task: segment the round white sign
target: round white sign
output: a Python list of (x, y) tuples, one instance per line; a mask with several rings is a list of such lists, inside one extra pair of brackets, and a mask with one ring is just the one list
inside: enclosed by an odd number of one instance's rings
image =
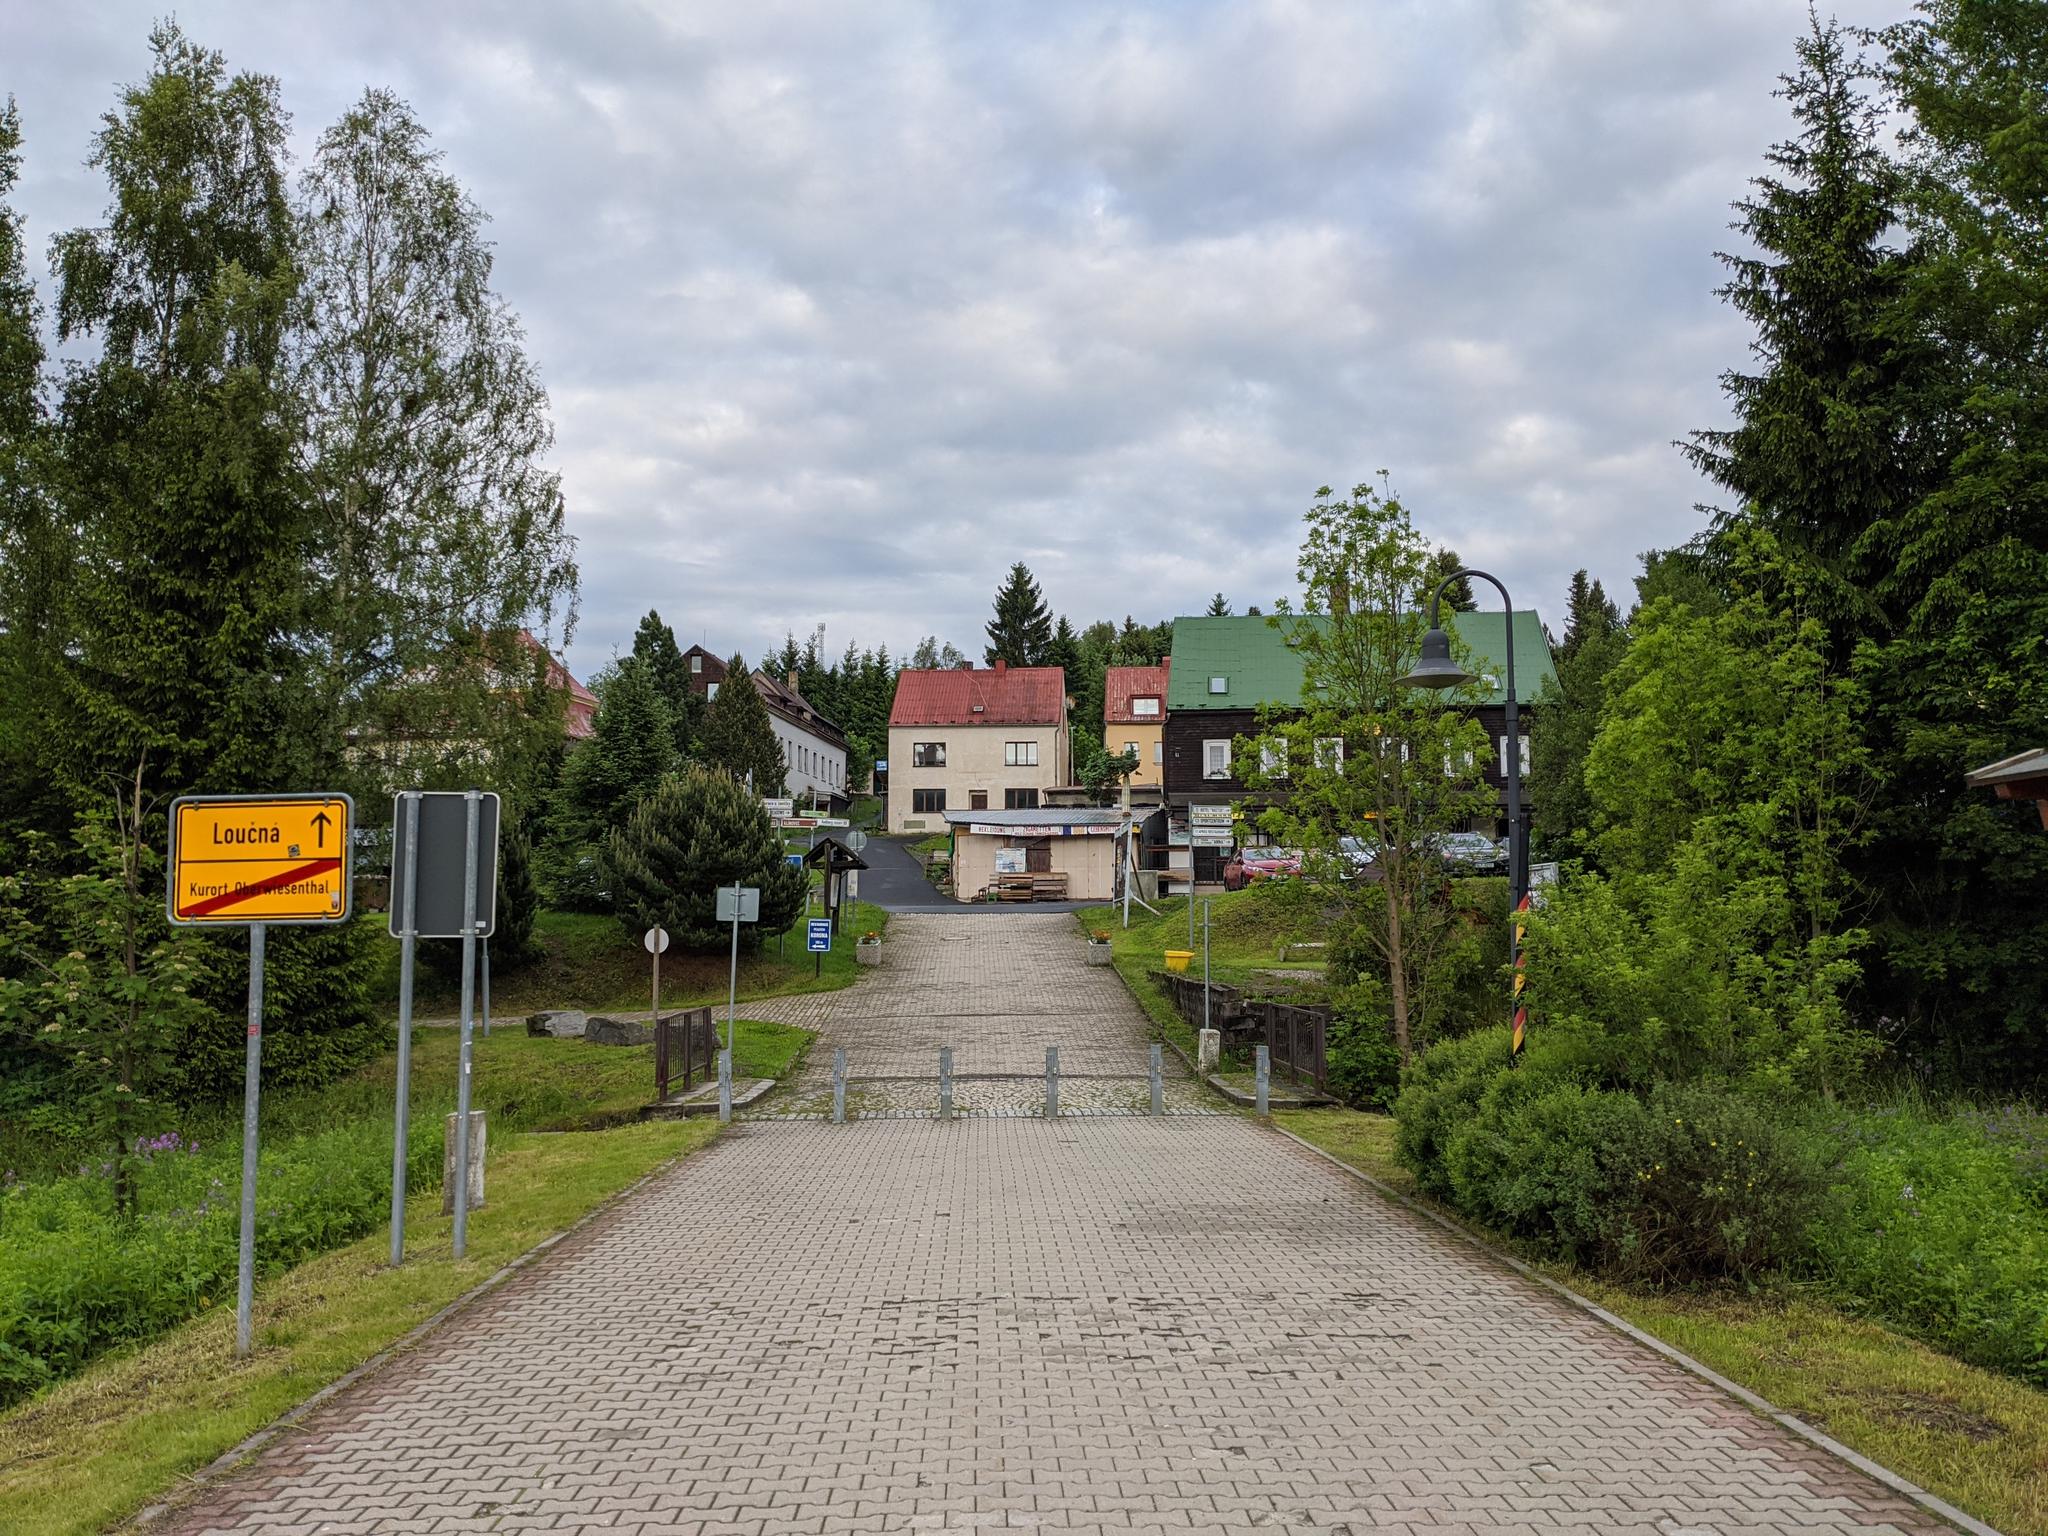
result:
[(864, 848), (868, 840), (866, 832), (854, 828), (846, 834), (843, 845), (851, 852), (858, 853)]
[(658, 926), (648, 929), (643, 938), (643, 945), (648, 952), (655, 954), (666, 952), (670, 942), (669, 936), (664, 928)]

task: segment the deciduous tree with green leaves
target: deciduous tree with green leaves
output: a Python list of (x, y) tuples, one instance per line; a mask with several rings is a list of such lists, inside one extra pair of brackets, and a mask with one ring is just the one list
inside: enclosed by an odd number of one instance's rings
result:
[(1491, 812), (1495, 799), (1481, 772), (1490, 755), (1484, 727), (1461, 706), (1468, 698), (1404, 686), (1428, 620), (1414, 604), (1431, 556), (1401, 502), (1368, 482), (1343, 495), (1323, 487), (1310, 511), (1296, 569), (1305, 598), (1300, 612), (1285, 603), (1271, 621), (1302, 661), (1301, 703), (1263, 709), (1258, 734), (1238, 744), (1244, 782), (1271, 802), (1257, 812), (1258, 823), (1276, 842), (1305, 851), (1305, 875), (1335, 902), (1384, 967), (1394, 1044), (1404, 1064), (1432, 1018), (1425, 982), (1434, 957), (1455, 926), (1438, 839), (1470, 817)]

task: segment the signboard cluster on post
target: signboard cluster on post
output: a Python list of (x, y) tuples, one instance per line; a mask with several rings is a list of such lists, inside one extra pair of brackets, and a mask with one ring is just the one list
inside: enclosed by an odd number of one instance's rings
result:
[(252, 1341), (254, 1239), (266, 937), (268, 924), (325, 925), (347, 921), (351, 911), (354, 802), (345, 793), (179, 797), (170, 808), (166, 903), (169, 922), (181, 927), (247, 926), (250, 958), (246, 1032), (243, 1149), (237, 1289), (237, 1355), (248, 1355)]

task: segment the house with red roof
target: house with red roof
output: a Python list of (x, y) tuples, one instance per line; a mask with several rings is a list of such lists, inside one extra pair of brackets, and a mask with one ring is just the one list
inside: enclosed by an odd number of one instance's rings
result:
[(889, 726), (887, 827), (891, 832), (915, 834), (947, 831), (947, 811), (1038, 809), (1046, 790), (1070, 783), (1072, 766), (1064, 670), (1058, 667), (1010, 667), (999, 660), (992, 668), (907, 669), (899, 674)]

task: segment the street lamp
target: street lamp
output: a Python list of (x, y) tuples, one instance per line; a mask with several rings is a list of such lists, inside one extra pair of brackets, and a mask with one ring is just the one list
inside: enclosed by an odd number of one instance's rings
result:
[[(1468, 568), (1451, 573), (1441, 581), (1429, 599), (1429, 628), (1422, 641), (1420, 657), (1402, 681), (1408, 686), (1443, 689), (1461, 686), (1474, 678), (1452, 659), (1448, 634), (1439, 624), (1440, 597), (1452, 582), (1474, 576), (1492, 584), (1501, 594), (1504, 603), (1506, 774), (1511, 924), (1519, 925), (1528, 890), (1526, 836), (1521, 807), (1521, 748), (1514, 674), (1512, 602), (1504, 585), (1490, 573)], [(1520, 945), (1511, 941), (1511, 959), (1517, 968), (1513, 1048), (1518, 1054), (1522, 1046), (1524, 1021), (1520, 1005)]]

